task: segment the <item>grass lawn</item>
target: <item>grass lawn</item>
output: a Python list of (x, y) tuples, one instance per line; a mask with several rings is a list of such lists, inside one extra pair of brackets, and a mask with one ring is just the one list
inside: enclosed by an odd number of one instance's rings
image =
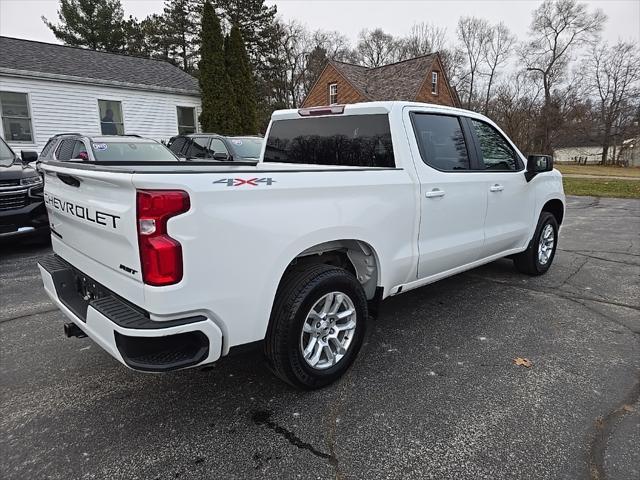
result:
[(627, 198), (640, 198), (640, 181), (636, 180), (607, 179), (575, 178), (570, 178), (564, 177), (563, 180), (565, 194), (570, 195), (595, 196), (602, 197)]
[(558, 169), (562, 174), (581, 174), (588, 175), (609, 176), (640, 177), (640, 167), (622, 167), (610, 166), (588, 165), (566, 164), (554, 164), (554, 168)]

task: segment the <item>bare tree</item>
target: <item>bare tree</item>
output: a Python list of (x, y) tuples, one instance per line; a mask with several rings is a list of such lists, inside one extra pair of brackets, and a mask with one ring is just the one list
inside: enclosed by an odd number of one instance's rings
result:
[(528, 70), (535, 73), (542, 82), (544, 94), (544, 107), (541, 115), (542, 127), (542, 148), (544, 153), (551, 153), (551, 145), (550, 138), (552, 128), (557, 126), (550, 123), (552, 119), (557, 117), (553, 103), (552, 92), (553, 87), (558, 83), (566, 71), (573, 49), (593, 40), (600, 32), (606, 19), (605, 15), (599, 10), (590, 13), (585, 4), (578, 3), (574, 0), (545, 0), (533, 13), (533, 18), (530, 28), (531, 39), (522, 51), (522, 58)]
[(277, 51), (275, 52), (276, 62), (271, 81), (274, 99), (279, 108), (295, 108), (299, 106), (304, 96), (304, 77), (306, 69), (306, 61), (310, 46), (309, 33), (305, 26), (294, 20), (285, 23), (280, 21), (277, 26), (278, 30), (278, 36)]
[(398, 46), (400, 50), (399, 55), (400, 59), (407, 59), (416, 57), (443, 50), (446, 44), (446, 28), (439, 27), (433, 24), (422, 22), (413, 25), (408, 36), (403, 38), (398, 41)]
[[(601, 139), (602, 151), (601, 164), (617, 163), (617, 159), (614, 154), (612, 163), (609, 157), (609, 151), (612, 146), (622, 146), (625, 134), (633, 122), (634, 115), (640, 101), (640, 56), (637, 45), (620, 41), (610, 48), (607, 44), (594, 45), (585, 63), (586, 74), (597, 98), (598, 116), (601, 123), (602, 133)], [(621, 152), (618, 149), (618, 157)]]
[(449, 83), (456, 91), (465, 91), (467, 88), (469, 74), (465, 67), (466, 59), (464, 51), (456, 46), (451, 46), (439, 50), (440, 57), (446, 78), (448, 79)]
[(512, 75), (497, 85), (495, 98), (492, 102), (493, 118), (524, 153), (532, 153), (540, 149), (536, 142), (536, 119), (541, 108), (542, 89), (536, 82), (532, 82), (530, 76), (521, 71)]
[(398, 44), (392, 35), (385, 33), (382, 29), (378, 28), (372, 31), (366, 30), (362, 30), (359, 35), (359, 39), (356, 49), (360, 58), (360, 62), (365, 66), (370, 67), (378, 67), (396, 61), (398, 52)]
[(348, 61), (357, 61), (357, 57), (351, 48), (348, 39), (343, 35), (336, 31), (330, 31), (316, 30), (311, 37), (306, 59), (306, 66), (304, 70), (304, 95), (307, 95), (321, 74), (326, 65), (329, 60)]
[(484, 63), (487, 69), (486, 75), (488, 76), (484, 106), (484, 114), (488, 116), (489, 110), (489, 104), (491, 96), (491, 90), (499, 67), (507, 61), (514, 45), (516, 38), (502, 22), (491, 28), (488, 41), (483, 56)]
[(467, 99), (466, 103), (468, 109), (471, 109), (474, 98), (474, 90), (479, 73), (480, 63), (485, 54), (488, 42), (490, 38), (491, 28), (486, 20), (473, 17), (461, 17), (458, 22), (457, 29), (457, 34), (458, 38), (462, 43), (467, 62), (468, 78), (468, 90), (466, 94)]
[(328, 58), (335, 60), (342, 61), (353, 60), (354, 53), (349, 42), (348, 38), (344, 35), (337, 31), (331, 31), (317, 30), (313, 33), (311, 41), (313, 48), (320, 48), (324, 50)]

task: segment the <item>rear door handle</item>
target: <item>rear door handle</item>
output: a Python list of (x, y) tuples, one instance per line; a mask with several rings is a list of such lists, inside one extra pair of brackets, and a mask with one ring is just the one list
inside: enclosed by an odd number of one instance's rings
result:
[(434, 188), (434, 189), (425, 193), (426, 198), (433, 198), (442, 197), (445, 195), (445, 191), (437, 188)]
[(497, 184), (495, 184), (490, 187), (490, 191), (493, 192), (499, 192), (504, 190), (504, 189), (503, 185)]

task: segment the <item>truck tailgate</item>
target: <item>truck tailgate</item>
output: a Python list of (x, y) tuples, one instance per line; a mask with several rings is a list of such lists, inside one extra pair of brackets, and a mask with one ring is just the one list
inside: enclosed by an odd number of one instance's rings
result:
[(107, 286), (120, 295), (134, 302), (143, 299), (143, 289), (136, 226), (136, 191), (132, 184), (131, 173), (93, 171), (45, 164), (45, 200), (52, 232), (52, 243), (55, 252), (81, 271), (92, 277), (107, 281)]

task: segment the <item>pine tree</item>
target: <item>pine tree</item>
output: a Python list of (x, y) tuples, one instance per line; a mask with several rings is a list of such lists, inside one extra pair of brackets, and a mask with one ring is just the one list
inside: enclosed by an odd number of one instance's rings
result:
[(200, 116), (200, 122), (204, 131), (225, 134), (237, 134), (239, 126), (239, 117), (234, 98), (233, 90), (225, 67), (224, 48), (224, 41), (219, 20), (212, 5), (206, 0), (203, 6), (200, 49), (201, 59), (199, 64), (200, 74), (199, 80), (202, 94), (202, 112)]
[(236, 105), (238, 110), (239, 118), (240, 133), (247, 134), (254, 134), (258, 133), (257, 118), (256, 95), (254, 80), (249, 60), (240, 29), (234, 25), (225, 40), (225, 59), (226, 69), (229, 76), (234, 93)]
[(167, 0), (165, 3), (163, 19), (164, 21), (165, 33), (171, 46), (171, 54), (174, 59), (174, 63), (178, 64), (183, 70), (190, 73), (193, 69), (193, 58), (197, 52), (195, 50), (195, 45), (197, 21), (198, 5), (196, 0)]
[(263, 63), (272, 53), (277, 42), (276, 19), (277, 10), (276, 6), (265, 6), (265, 0), (214, 0), (215, 7), (221, 10), (223, 18), (228, 25), (234, 25), (239, 28), (247, 48), (254, 71), (258, 71)]
[(58, 15), (60, 22), (57, 26), (43, 16), (42, 19), (58, 39), (68, 45), (86, 47), (96, 50), (111, 52), (121, 52), (125, 45), (123, 29), (124, 21), (123, 9), (120, 0), (61, 0)]
[(125, 42), (123, 51), (128, 55), (143, 57), (150, 57), (151, 53), (149, 43), (149, 38), (144, 27), (146, 20), (140, 21), (130, 15), (128, 20), (123, 21), (123, 30)]
[(169, 33), (166, 16), (157, 14), (153, 14), (146, 17), (140, 24), (140, 28), (145, 36), (145, 40), (149, 53), (150, 58), (162, 60), (175, 64), (178, 62), (171, 55), (173, 49), (172, 44), (172, 39)]

